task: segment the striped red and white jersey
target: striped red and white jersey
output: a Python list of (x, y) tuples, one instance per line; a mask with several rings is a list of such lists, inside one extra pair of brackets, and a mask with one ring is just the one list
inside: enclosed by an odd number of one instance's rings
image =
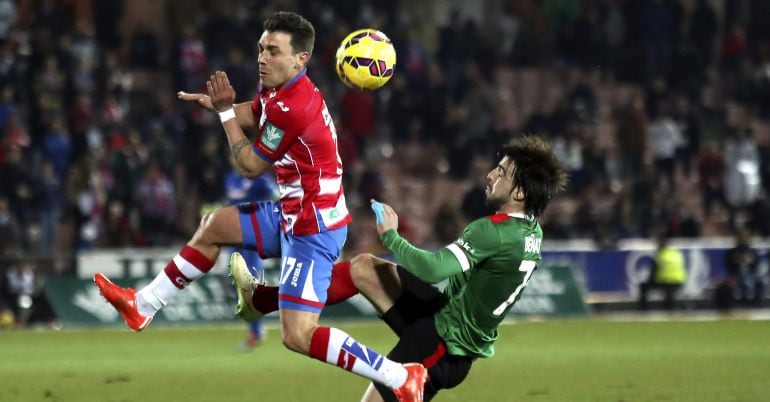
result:
[(282, 210), (282, 227), (284, 232), (296, 235), (309, 235), (343, 227), (352, 221), (347, 208), (342, 183), (342, 163), (338, 152), (336, 130), (321, 93), (304, 72), (279, 88), (262, 88), (261, 83), (251, 106), (254, 115), (259, 117), (259, 133), (253, 144), (256, 154), (273, 164), (280, 193), (280, 202)]

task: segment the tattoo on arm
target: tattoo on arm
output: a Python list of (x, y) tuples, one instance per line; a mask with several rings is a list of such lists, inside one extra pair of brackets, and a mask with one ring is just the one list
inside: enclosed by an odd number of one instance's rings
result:
[(243, 148), (250, 146), (250, 143), (248, 139), (244, 138), (231, 146), (231, 151), (236, 162), (240, 161), (239, 160), (239, 155), (241, 152)]

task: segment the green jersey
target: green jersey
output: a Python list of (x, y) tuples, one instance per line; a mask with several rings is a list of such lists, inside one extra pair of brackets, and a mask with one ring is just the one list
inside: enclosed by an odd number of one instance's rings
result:
[(475, 221), (468, 225), (460, 238), (445, 248), (432, 253), (415, 248), (393, 231), (385, 232), (382, 237), (383, 242), (394, 254), (407, 271), (432, 284), (448, 278), (448, 284), (444, 291), (449, 302), (434, 316), (436, 329), (446, 344), (450, 354), (472, 356), (489, 357), (494, 354), (493, 342), (499, 337), (497, 327), (520, 296), (541, 258), (540, 249), (542, 238), (542, 231), (537, 221), (520, 214), (496, 214)]

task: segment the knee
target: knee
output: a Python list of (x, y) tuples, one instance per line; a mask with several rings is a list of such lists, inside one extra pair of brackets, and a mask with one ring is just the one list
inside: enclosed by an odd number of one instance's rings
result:
[(311, 340), (313, 329), (302, 328), (298, 328), (294, 326), (290, 326), (282, 325), (282, 344), (288, 349), (295, 352), (307, 355), (309, 354)]
[(351, 278), (356, 288), (360, 290), (364, 290), (370, 287), (376, 279), (374, 274), (375, 258), (372, 254), (359, 254), (351, 260), (350, 271)]
[(198, 227), (194, 235), (194, 239), (198, 241), (206, 242), (213, 227), (216, 219), (216, 212), (210, 212), (203, 215), (201, 219)]

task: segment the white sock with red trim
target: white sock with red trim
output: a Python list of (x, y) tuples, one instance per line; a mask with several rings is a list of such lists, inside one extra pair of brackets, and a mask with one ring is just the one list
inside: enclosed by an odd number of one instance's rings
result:
[(407, 372), (403, 365), (389, 359), (366, 347), (339, 329), (327, 327), (318, 327), (312, 335), (309, 355), (313, 358), (334, 365), (361, 376), (385, 385), (392, 389), (396, 389), (403, 385), (407, 378)]
[(162, 272), (157, 275), (152, 282), (137, 292), (136, 297), (137, 306), (139, 313), (145, 316), (153, 316), (191, 282), (203, 276), (210, 271), (215, 263), (197, 250), (189, 246), (185, 246), (167, 265)]

